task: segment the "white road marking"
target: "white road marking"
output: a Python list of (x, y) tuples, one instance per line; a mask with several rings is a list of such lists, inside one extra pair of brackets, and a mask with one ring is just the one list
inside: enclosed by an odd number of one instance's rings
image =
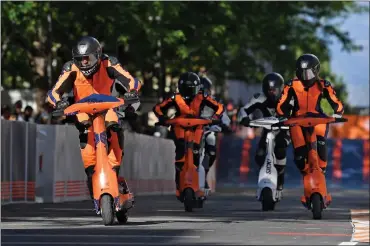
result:
[(359, 242), (340, 242), (342, 243), (338, 244), (339, 245), (355, 245)]
[(129, 238), (133, 237), (138, 238), (200, 238), (200, 236), (190, 236), (182, 235), (184, 236), (168, 235), (142, 235), (138, 234), (124, 235), (107, 235), (101, 234), (102, 235), (90, 234), (77, 234), (79, 235), (73, 234), (23, 234), (3, 234), (0, 236), (5, 237), (41, 237), (45, 238), (52, 237), (79, 237), (79, 238), (83, 237), (87, 237), (92, 238), (90, 237), (95, 237), (99, 238), (104, 237), (112, 238), (112, 236), (116, 238)]

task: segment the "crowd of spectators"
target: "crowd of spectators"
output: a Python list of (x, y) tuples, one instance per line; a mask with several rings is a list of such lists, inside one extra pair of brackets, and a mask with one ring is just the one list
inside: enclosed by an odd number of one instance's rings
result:
[[(53, 110), (51, 106), (47, 102), (37, 111), (29, 105), (24, 106), (21, 100), (18, 100), (15, 104), (11, 106), (7, 105), (2, 105), (1, 110), (1, 118), (7, 120), (18, 121), (22, 121), (39, 124), (73, 124), (73, 121), (71, 119), (64, 117), (54, 117), (50, 114)], [(124, 129), (131, 131), (148, 135), (158, 136), (158, 134), (162, 137), (166, 137), (167, 129), (156, 127), (153, 123), (157, 120), (153, 113), (149, 112), (143, 113), (138, 110), (138, 116), (134, 119), (127, 120), (123, 119), (121, 123)], [(236, 123), (237, 117), (236, 117), (239, 107), (235, 105), (231, 101), (226, 103), (226, 110), (232, 122), (231, 126), (234, 132), (239, 131), (238, 126)]]

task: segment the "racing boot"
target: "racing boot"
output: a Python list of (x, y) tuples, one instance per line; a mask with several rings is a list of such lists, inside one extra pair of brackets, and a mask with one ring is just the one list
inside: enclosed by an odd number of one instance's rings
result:
[(117, 175), (118, 187), (120, 195), (120, 209), (125, 209), (126, 211), (134, 206), (134, 197), (132, 193), (130, 191), (128, 187), (128, 185), (124, 177), (120, 177), (119, 174), (120, 166), (116, 166), (112, 168), (115, 170), (115, 171)]
[(95, 211), (97, 215), (100, 215), (100, 211), (98, 201), (95, 201), (93, 195), (92, 174), (93, 176), (94, 170), (95, 165), (91, 165), (85, 169), (85, 172), (87, 176), (87, 186), (89, 191), (90, 197), (92, 201), (94, 207), (94, 211)]

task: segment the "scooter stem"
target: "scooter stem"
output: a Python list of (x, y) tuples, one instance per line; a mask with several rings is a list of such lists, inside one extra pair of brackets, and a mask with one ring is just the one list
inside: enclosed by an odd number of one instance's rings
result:
[[(93, 183), (94, 199), (99, 200), (102, 193), (107, 193), (111, 194), (113, 198), (118, 197), (119, 194), (117, 184), (111, 184), (111, 182), (117, 180), (116, 175), (109, 163), (108, 156), (108, 142), (105, 125), (105, 120), (104, 115), (100, 114), (94, 117), (93, 122), (93, 127), (95, 144), (96, 158), (95, 172), (92, 178)], [(116, 189), (112, 187), (117, 187)]]

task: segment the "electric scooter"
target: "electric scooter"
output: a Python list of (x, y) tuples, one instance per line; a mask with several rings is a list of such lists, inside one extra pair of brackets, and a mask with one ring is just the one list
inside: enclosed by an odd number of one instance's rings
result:
[(348, 122), (348, 120), (344, 118), (336, 118), (321, 114), (308, 113), (297, 117), (293, 117), (276, 124), (277, 127), (282, 125), (289, 126), (301, 126), (304, 131), (305, 140), (309, 151), (308, 154), (308, 158), (307, 162), (309, 166), (307, 173), (303, 175), (304, 190), (304, 194), (301, 198), (302, 204), (308, 209), (312, 211), (313, 219), (322, 219), (322, 211), (328, 207), (332, 201), (332, 197), (327, 191), (325, 175), (324, 174), (318, 163), (317, 140), (316, 135), (314, 132), (314, 126), (321, 124), (327, 124)]
[(62, 112), (57, 110), (52, 113), (56, 116), (64, 114), (68, 116), (80, 113), (87, 113), (92, 119), (92, 127), (94, 132), (95, 138), (96, 164), (94, 169), (94, 173), (92, 177), (93, 189), (93, 198), (96, 212), (101, 215), (104, 225), (112, 225), (114, 221), (114, 216), (116, 215), (118, 221), (122, 223), (126, 223), (128, 218), (127, 211), (133, 207), (134, 198), (132, 193), (126, 194), (119, 193), (119, 188), (117, 175), (108, 160), (108, 146), (105, 119), (105, 112), (110, 109), (119, 107), (123, 105), (126, 106), (130, 104), (137, 103), (139, 99), (130, 100), (129, 102), (119, 98), (101, 94), (93, 94), (69, 106)]
[(194, 166), (193, 151), (194, 139), (195, 135), (195, 131), (203, 128), (203, 126), (210, 125), (218, 124), (221, 122), (218, 120), (213, 120), (205, 119), (197, 117), (189, 117), (181, 117), (168, 120), (164, 123), (168, 125), (179, 126), (185, 130), (184, 136), (185, 146), (185, 151), (184, 164), (180, 174), (180, 185), (179, 189), (180, 193), (180, 201), (184, 203), (184, 208), (186, 212), (192, 212), (194, 208), (202, 208), (203, 204), (206, 199), (208, 195), (208, 191), (205, 190), (205, 172), (203, 167), (200, 162), (198, 167)]
[(258, 181), (257, 198), (262, 204), (262, 211), (274, 210), (276, 203), (281, 200), (281, 192), (278, 192), (277, 189), (278, 173), (275, 167), (276, 159), (274, 154), (275, 140), (276, 135), (280, 129), (290, 129), (286, 126), (281, 126), (273, 127), (273, 125), (279, 122), (279, 119), (275, 117), (266, 117), (250, 121), (249, 125), (253, 127), (260, 127), (268, 130), (266, 138), (266, 157), (264, 163), (260, 169), (259, 174)]

